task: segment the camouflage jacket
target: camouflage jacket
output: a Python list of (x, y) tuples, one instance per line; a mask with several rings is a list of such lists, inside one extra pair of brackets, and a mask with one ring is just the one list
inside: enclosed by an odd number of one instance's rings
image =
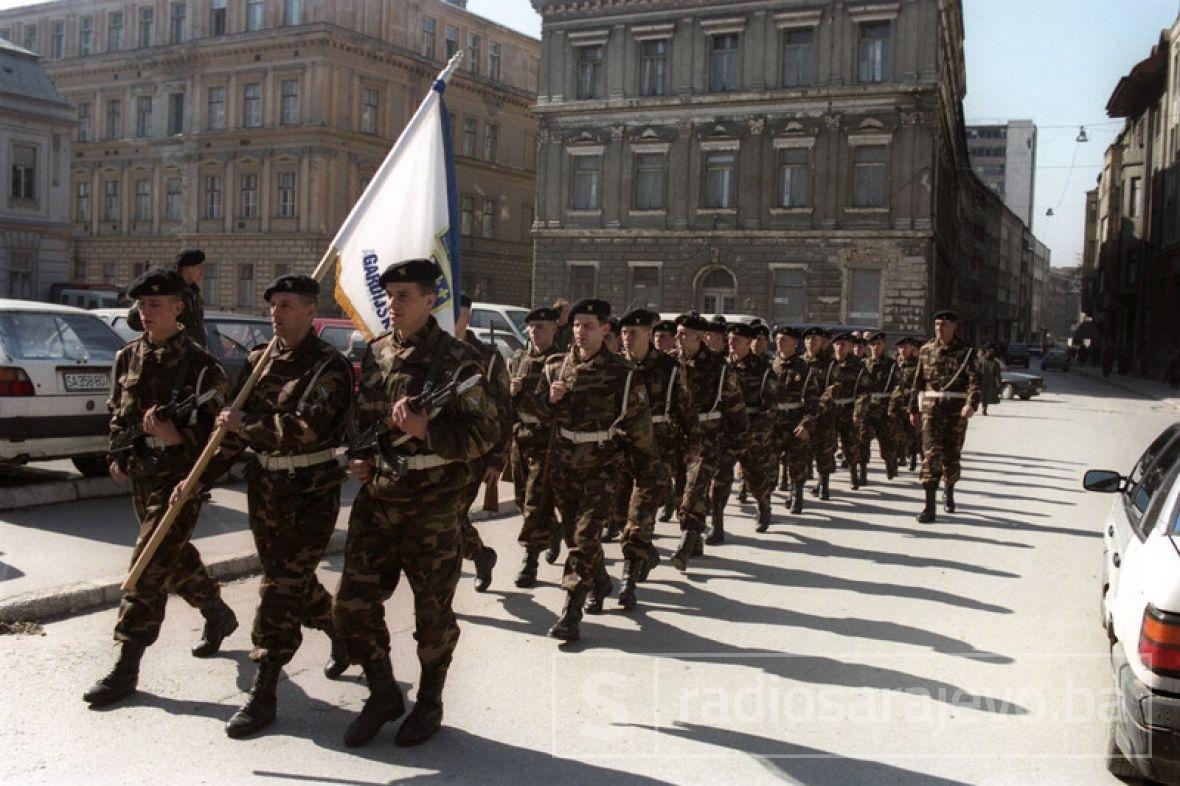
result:
[[(375, 498), (404, 501), (418, 499), (427, 492), (460, 490), (470, 481), (469, 463), (489, 452), (501, 437), (499, 416), (485, 378), (481, 382), (432, 415), (425, 440), (411, 439), (395, 449), (397, 453), (409, 456), (436, 457), (446, 462), (439, 466), (411, 470), (397, 480), (382, 470), (382, 460), (366, 486)], [(403, 397), (420, 395), (434, 365), (437, 376), (433, 381), (436, 389), (483, 371), (483, 360), (476, 350), (442, 330), (431, 316), (426, 326), (410, 337), (401, 337), (394, 331), (387, 332), (371, 341), (362, 362), (360, 387), (355, 414), (357, 431), (363, 431), (381, 420), (390, 418), (393, 405)]]
[(889, 411), (891, 415), (908, 414), (909, 400), (912, 392), (914, 377), (917, 371), (918, 360), (915, 356), (910, 358), (896, 361), (898, 382), (892, 392), (889, 403)]
[[(109, 428), (112, 441), (126, 429), (141, 426), (145, 412), (153, 406), (169, 404), (174, 392), (180, 399), (192, 394), (199, 396), (215, 389), (219, 392), (206, 402), (185, 422), (175, 424), (183, 440), (182, 445), (153, 448), (157, 462), (156, 472), (166, 473), (170, 477), (187, 472), (203, 449), (213, 429), (213, 422), (224, 401), (229, 388), (229, 381), (223, 369), (211, 355), (188, 338), (186, 331), (182, 330), (158, 345), (145, 335), (131, 341), (120, 350), (115, 363), (111, 391), (107, 406), (111, 416)], [(151, 470), (133, 455), (128, 465), (132, 474), (144, 474)], [(183, 379), (176, 379), (183, 370)]]
[[(206, 484), (221, 476), (247, 448), (259, 454), (282, 455), (308, 454), (336, 448), (341, 444), (353, 402), (353, 380), (351, 363), (337, 350), (310, 330), (306, 337), (295, 347), (279, 346), (241, 408), (244, 413), (241, 430), (227, 435), (202, 479)], [(334, 456), (309, 467), (281, 472), (295, 477), (308, 488), (326, 488), (343, 482), (347, 475)], [(252, 350), (234, 389), (235, 396), (265, 354), (266, 344)], [(246, 472), (249, 477), (262, 468), (253, 463)]]
[(909, 408), (912, 413), (920, 412), (918, 394), (926, 392), (950, 392), (966, 395), (955, 398), (926, 399), (932, 407), (935, 401), (960, 409), (968, 403), (976, 409), (980, 404), (981, 396), (979, 376), (975, 363), (971, 362), (974, 357), (974, 349), (956, 336), (949, 344), (944, 344), (936, 338), (923, 345), (918, 354), (918, 364), (912, 384)]
[(488, 463), (488, 467), (503, 471), (506, 461), (509, 443), (512, 438), (512, 425), (510, 391), (508, 370), (504, 360), (499, 351), (494, 345), (483, 342), (468, 328), (462, 340), (475, 349), (482, 358), (482, 372), (488, 387), (488, 393), (495, 405), (500, 428), (498, 441), (484, 457)]
[(657, 445), (664, 453), (693, 436), (697, 428), (697, 422), (689, 388), (685, 380), (684, 370), (675, 358), (650, 347), (647, 356), (641, 361), (636, 361), (624, 351), (623, 356), (635, 366), (637, 379), (646, 387)]
[(735, 375), (721, 355), (710, 350), (702, 344), (696, 355), (688, 358), (681, 350), (677, 350), (676, 357), (680, 360), (699, 422), (698, 436), (700, 440), (697, 447), (723, 436), (729, 441), (737, 441), (743, 438), (749, 426), (743, 395)]
[(817, 415), (820, 397), (823, 391), (822, 381), (801, 355), (797, 354), (789, 358), (775, 357), (771, 367), (778, 381), (779, 400), (776, 405), (782, 423), (793, 427), (801, 425), (805, 429), (810, 430)]
[(750, 353), (739, 361), (732, 355), (726, 360), (734, 374), (741, 389), (751, 434), (768, 435), (773, 428), (775, 408), (779, 395), (778, 381), (769, 363), (763, 356)]
[(833, 405), (837, 413), (845, 412), (844, 408), (848, 407), (855, 417), (861, 417), (869, 399), (868, 394), (864, 387), (864, 378), (865, 370), (863, 361), (850, 353), (842, 362), (833, 356), (830, 376), (823, 397)]
[[(544, 418), (543, 405), (536, 399), (545, 362), (551, 356), (560, 354), (560, 350), (554, 345), (544, 352), (540, 352), (530, 343), (529, 348), (517, 350), (507, 364), (510, 380), (516, 380), (520, 383), (518, 393), (511, 397), (511, 408), (513, 435), (517, 443), (525, 447), (546, 448), (550, 434), (549, 422)], [(549, 395), (546, 388), (544, 395)]]
[(870, 356), (863, 361), (864, 369), (864, 374), (861, 380), (861, 389), (868, 393), (868, 397), (863, 403), (866, 415), (870, 411), (882, 415), (888, 408), (893, 392), (900, 383), (900, 369), (894, 359), (883, 354), (878, 358), (874, 359)]
[[(198, 285), (194, 284), (188, 286), (180, 293), (184, 308), (177, 321), (183, 326), (191, 339), (201, 347), (206, 347), (206, 338), (204, 319), (205, 304)], [(137, 331), (143, 331), (143, 325), (139, 313), (138, 304), (131, 307), (127, 315), (127, 325)]]

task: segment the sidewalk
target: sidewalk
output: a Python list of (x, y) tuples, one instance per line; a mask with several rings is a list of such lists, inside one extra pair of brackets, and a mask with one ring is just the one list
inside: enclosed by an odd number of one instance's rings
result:
[(1164, 383), (1132, 376), (1126, 376), (1113, 373), (1108, 377), (1104, 377), (1100, 367), (1074, 365), (1070, 372), (1111, 385), (1118, 388), (1147, 398), (1156, 400), (1180, 411), (1180, 390), (1175, 389)]

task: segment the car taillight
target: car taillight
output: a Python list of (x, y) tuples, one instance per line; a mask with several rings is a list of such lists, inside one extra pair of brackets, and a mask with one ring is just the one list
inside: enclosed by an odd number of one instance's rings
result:
[(1147, 606), (1143, 618), (1138, 649), (1141, 660), (1146, 667), (1156, 673), (1180, 676), (1180, 615), (1160, 611), (1151, 605)]
[(23, 369), (17, 368), (0, 368), (0, 397), (22, 397), (35, 395), (35, 389), (31, 380)]

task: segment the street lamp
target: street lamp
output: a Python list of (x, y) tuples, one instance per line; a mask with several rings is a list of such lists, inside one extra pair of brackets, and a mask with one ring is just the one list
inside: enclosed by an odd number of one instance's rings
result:
[(1086, 131), (1084, 126), (1079, 126), (1079, 133), (1075, 141), (1079, 143), (1084, 143), (1089, 141)]

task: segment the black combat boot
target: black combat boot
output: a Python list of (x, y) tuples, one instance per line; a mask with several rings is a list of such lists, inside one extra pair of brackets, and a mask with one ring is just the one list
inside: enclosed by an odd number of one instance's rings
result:
[(675, 506), (670, 504), (664, 506), (658, 520), (661, 522), (670, 522), (675, 514)]
[(555, 527), (550, 537), (549, 545), (545, 553), (546, 562), (551, 565), (556, 563), (560, 555), (562, 539), (562, 533), (560, 529)]
[(758, 506), (759, 510), (758, 517), (758, 523), (756, 527), (756, 532), (767, 532), (771, 519), (771, 510), (768, 502), (759, 502)]
[(923, 509), (916, 518), (919, 523), (934, 523), (936, 519), (935, 505), (935, 501), (938, 485), (938, 479), (923, 484), (925, 495), (925, 505)]
[(860, 476), (860, 485), (863, 487), (868, 485), (868, 476), (867, 463), (862, 462), (859, 466)]
[(653, 548), (650, 552), (648, 558), (639, 563), (639, 571), (636, 579), (640, 582), (646, 582), (651, 572), (661, 561), (658, 552)]
[(788, 471), (784, 465), (782, 472), (781, 481), (780, 480), (779, 490), (783, 492), (789, 492), (791, 487)]
[(671, 555), (671, 563), (678, 571), (682, 573), (686, 572), (690, 557), (694, 555), (696, 547), (700, 540), (700, 534), (686, 530), (682, 532), (681, 540), (677, 550)]
[(580, 637), (579, 624), (583, 616), (583, 607), (589, 588), (580, 585), (577, 590), (567, 591), (566, 601), (562, 611), (562, 615), (554, 626), (549, 630), (549, 636), (565, 642), (577, 641)]
[(744, 479), (741, 488), (739, 492), (738, 499), (739, 504), (744, 505), (749, 503), (748, 487)]
[(121, 644), (120, 653), (115, 665), (109, 674), (103, 677), (86, 691), (83, 698), (93, 707), (106, 707), (134, 693), (136, 689), (140, 662), (146, 648), (141, 642), (126, 641)]
[(613, 583), (603, 564), (598, 569), (593, 577), (593, 585), (588, 595), (584, 608), (585, 613), (595, 615), (602, 614), (605, 600), (613, 590)]
[(432, 670), (423, 673), (414, 707), (399, 728), (395, 736), (395, 743), (401, 747), (412, 747), (426, 742), (440, 729), (443, 716), (442, 694), (447, 672), (439, 670)]
[(219, 596), (216, 600), (200, 609), (205, 621), (201, 640), (191, 649), (193, 657), (206, 658), (218, 653), (222, 641), (238, 628), (238, 621), (233, 611)]
[(492, 578), (492, 571), (497, 561), (497, 554), (491, 547), (483, 546), (473, 559), (475, 570), (474, 588), (476, 592), (485, 593), (490, 585)]
[(895, 479), (898, 473), (897, 462), (895, 458), (890, 457), (885, 460), (886, 466), (886, 471), (887, 479), (891, 480)]
[(646, 561), (641, 559), (629, 559), (624, 562), (622, 577), (623, 586), (618, 597), (620, 607), (626, 610), (633, 610), (637, 604), (636, 584), (640, 576), (644, 574)]
[(827, 473), (820, 473), (819, 492), (819, 498), (824, 501), (830, 500), (830, 487), (829, 489), (830, 475)]
[(911, 453), (909, 459), (909, 467), (908, 467), (910, 471), (915, 471), (917, 463), (917, 453)]
[(945, 484), (944, 499), (944, 508), (947, 513), (952, 514), (956, 512), (956, 509), (954, 495), (954, 483), (949, 482)]
[(623, 528), (616, 522), (612, 522), (603, 534), (602, 539), (603, 544), (604, 543), (617, 541)]
[(803, 511), (803, 487), (801, 483), (795, 486), (793, 493), (793, 500), (790, 512), (793, 514), (801, 514)]
[(860, 486), (859, 465), (856, 463), (852, 463), (848, 465), (850, 472), (850, 488), (853, 490), (858, 490)]
[(357, 747), (365, 744), (373, 738), (384, 724), (395, 720), (405, 713), (404, 699), (399, 688), (395, 682), (390, 658), (387, 654), (383, 658), (362, 664), (370, 692), (360, 713), (349, 725), (345, 733), (344, 742), (347, 747)]
[(326, 678), (332, 680), (338, 679), (350, 665), (347, 649), (344, 639), (338, 633), (333, 623), (329, 622), (320, 628), (331, 641), (331, 650), (329, 660), (324, 664), (323, 673)]
[(703, 542), (708, 545), (718, 545), (724, 543), (724, 512), (728, 497), (727, 494), (714, 502), (712, 517), (712, 530), (708, 536)]
[(226, 735), (232, 738), (241, 738), (251, 735), (269, 725), (275, 720), (277, 712), (277, 683), (281, 673), (281, 664), (272, 661), (264, 660), (259, 663), (253, 684), (246, 702), (229, 720), (226, 725)]
[(539, 549), (531, 547), (525, 550), (526, 552), (523, 563), (514, 583), (518, 588), (527, 588), (532, 587), (536, 584), (539, 558)]
[(822, 474), (821, 476), (821, 480), (816, 482), (811, 489), (811, 493), (813, 497), (818, 497), (822, 494), (823, 487)]

